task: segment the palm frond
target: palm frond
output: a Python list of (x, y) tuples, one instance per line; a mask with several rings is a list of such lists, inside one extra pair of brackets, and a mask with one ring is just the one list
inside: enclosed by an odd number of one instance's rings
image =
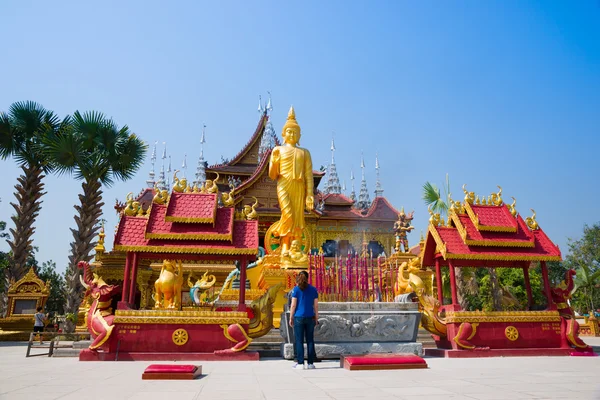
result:
[(15, 153), (17, 146), (15, 134), (16, 133), (12, 128), (9, 116), (7, 113), (2, 112), (0, 115), (0, 159), (5, 159)]

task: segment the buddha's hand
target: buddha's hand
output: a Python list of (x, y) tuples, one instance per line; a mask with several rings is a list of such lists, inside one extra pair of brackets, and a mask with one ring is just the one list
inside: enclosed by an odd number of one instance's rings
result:
[(280, 159), (280, 149), (277, 147), (275, 147), (272, 152), (271, 157), (272, 162), (274, 163), (278, 163)]
[(312, 211), (314, 208), (314, 198), (312, 195), (308, 195), (306, 198), (306, 206), (307, 210)]

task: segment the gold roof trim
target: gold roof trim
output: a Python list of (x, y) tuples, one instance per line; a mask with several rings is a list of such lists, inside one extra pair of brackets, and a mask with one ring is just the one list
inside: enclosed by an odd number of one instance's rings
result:
[(210, 234), (185, 234), (163, 233), (146, 233), (145, 236), (146, 239), (167, 239), (200, 240), (212, 240), (221, 241), (226, 240), (232, 242), (233, 238), (232, 233), (226, 234), (208, 233)]
[(218, 255), (254, 255), (258, 254), (258, 249), (235, 249), (206, 248), (182, 247), (154, 246), (140, 246), (114, 245), (114, 251), (148, 252), (161, 253), (195, 254)]
[(472, 246), (483, 246), (506, 247), (535, 248), (535, 243), (532, 241), (519, 241), (513, 242), (509, 241), (481, 240), (472, 240), (468, 239), (468, 234), (465, 226), (461, 222), (459, 217), (454, 213), (452, 213), (451, 218), (459, 232), (459, 233), (465, 244)]
[[(32, 292), (36, 294), (40, 293), (45, 295), (49, 294), (50, 287), (50, 283), (49, 281), (45, 283), (37, 275), (34, 270), (34, 267), (30, 267), (29, 271), (19, 280), (11, 283), (8, 289), (8, 294), (14, 294), (19, 293), (19, 295), (26, 295), (31, 293), (22, 292), (18, 289), (24, 284), (31, 283), (38, 286), (38, 290)], [(27, 292), (31, 292), (30, 290)]]

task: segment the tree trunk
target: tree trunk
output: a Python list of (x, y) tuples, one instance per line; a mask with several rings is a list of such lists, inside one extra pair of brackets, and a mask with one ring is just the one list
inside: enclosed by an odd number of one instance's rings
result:
[(4, 282), (4, 286), (2, 291), (0, 294), (0, 318), (4, 318), (6, 316), (8, 304), (8, 288), (10, 285), (9, 271), (7, 267), (3, 272), (0, 277)]
[(470, 305), (467, 296), (466, 297), (467, 291), (462, 268), (455, 268), (455, 275), (457, 290), (457, 296), (460, 307), (464, 310), (468, 310)]
[(33, 248), (32, 243), (32, 237), (35, 231), (34, 224), (41, 208), (41, 203), (40, 198), (46, 193), (42, 191), (44, 189), (42, 170), (40, 166), (32, 166), (24, 164), (21, 167), (23, 171), (23, 175), (19, 176), (17, 185), (15, 185), (16, 192), (14, 194), (17, 200), (17, 204), (10, 203), (15, 210), (15, 214), (11, 218), (16, 227), (9, 229), (13, 239), (7, 241), (13, 254), (9, 256), (9, 274), (8, 279), (19, 280), (27, 271), (27, 259), (32, 253)]
[[(79, 195), (81, 206), (75, 206), (77, 213), (74, 218), (78, 229), (71, 228), (74, 240), (71, 244), (71, 254), (69, 257), (69, 264), (65, 273), (66, 283), (66, 298), (65, 313), (70, 314), (77, 315), (83, 292), (83, 288), (80, 282), (77, 264), (81, 261), (89, 262), (93, 258), (91, 252), (96, 243), (93, 241), (97, 233), (100, 228), (97, 224), (102, 213), (101, 209), (104, 204), (102, 200), (101, 182), (96, 181), (82, 183), (83, 193)], [(65, 322), (65, 330), (68, 332), (73, 332), (75, 328), (75, 324), (71, 321)]]
[(495, 268), (488, 268), (488, 273), (489, 273), (492, 292), (493, 307), (495, 311), (502, 311), (502, 292), (498, 281), (498, 277)]

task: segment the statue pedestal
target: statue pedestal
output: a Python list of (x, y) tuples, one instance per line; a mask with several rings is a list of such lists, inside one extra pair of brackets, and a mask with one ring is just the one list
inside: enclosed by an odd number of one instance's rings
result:
[[(407, 353), (411, 353), (421, 356), (423, 352), (422, 344), (416, 342), (421, 315), (417, 303), (396, 303), (320, 302), (319, 307), (319, 324), (315, 329), (315, 345), (318, 359), (338, 358), (343, 354)], [(294, 359), (294, 336), (293, 329), (289, 327), (289, 310), (281, 314), (280, 332), (285, 341), (282, 345), (282, 356), (286, 359)]]

